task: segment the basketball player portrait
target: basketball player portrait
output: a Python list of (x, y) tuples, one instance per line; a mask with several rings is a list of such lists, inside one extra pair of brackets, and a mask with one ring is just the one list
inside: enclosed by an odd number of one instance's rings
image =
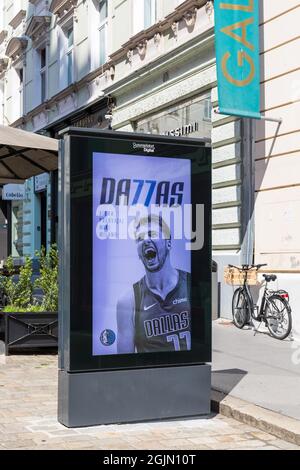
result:
[(160, 216), (148, 214), (150, 215), (137, 221), (135, 231), (137, 254), (145, 269), (145, 275), (128, 290), (123, 297), (118, 300), (117, 307), (117, 350), (119, 354), (140, 353), (166, 351), (185, 351), (191, 349), (190, 275), (191, 274), (173, 266), (171, 260), (172, 239), (170, 228)]

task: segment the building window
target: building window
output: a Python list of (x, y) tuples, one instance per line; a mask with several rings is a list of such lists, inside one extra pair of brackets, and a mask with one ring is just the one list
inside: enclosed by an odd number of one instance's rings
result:
[(144, 29), (146, 29), (153, 25), (156, 21), (156, 0), (144, 0)]
[(136, 131), (144, 133), (166, 135), (176, 137), (186, 137), (207, 138), (211, 139), (212, 126), (211, 119), (211, 95), (209, 93), (198, 97), (196, 97), (182, 103), (176, 104), (162, 112), (158, 113), (136, 123)]
[(23, 85), (24, 79), (23, 68), (19, 68), (17, 69), (16, 70), (17, 74), (19, 83), (18, 89), (19, 93), (19, 98), (20, 116), (24, 115), (23, 114)]
[(73, 27), (72, 27), (67, 30), (66, 36), (67, 40), (67, 84), (68, 86), (72, 84), (74, 80), (74, 72), (73, 74), (74, 62), (73, 58), (74, 52), (74, 38)]
[(212, 116), (212, 106), (211, 99), (206, 99), (204, 102), (204, 115), (203, 119), (209, 122), (211, 122)]
[(107, 19), (108, 15), (108, 0), (100, 0), (99, 3), (100, 23), (104, 22)]
[(108, 8), (108, 0), (100, 0), (99, 3), (99, 18), (100, 22), (99, 29), (99, 42), (100, 46), (99, 55), (99, 65), (104, 65), (107, 59), (107, 30)]
[(46, 93), (46, 68), (47, 64), (46, 57), (46, 48), (42, 48), (39, 53), (40, 55), (40, 74), (41, 94), (41, 103), (43, 103), (46, 99), (47, 98)]
[(133, 35), (137, 34), (137, 33), (150, 27), (156, 23), (158, 15), (157, 14), (157, 0), (133, 0), (132, 4), (133, 26)]

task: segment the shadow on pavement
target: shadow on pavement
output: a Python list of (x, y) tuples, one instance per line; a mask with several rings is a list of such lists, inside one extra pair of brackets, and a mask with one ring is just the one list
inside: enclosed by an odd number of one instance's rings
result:
[(227, 369), (223, 370), (212, 371), (212, 389), (220, 391), (226, 394), (229, 394), (243, 378), (247, 375), (247, 371), (239, 369)]

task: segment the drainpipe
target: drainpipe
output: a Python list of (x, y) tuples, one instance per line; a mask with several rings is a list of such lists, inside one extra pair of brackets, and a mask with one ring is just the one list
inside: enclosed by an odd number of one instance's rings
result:
[(241, 199), (242, 203), (241, 212), (241, 220), (242, 224), (241, 233), (242, 237), (241, 244), (241, 263), (248, 264), (253, 264), (254, 248), (254, 218), (255, 196), (255, 163), (254, 156), (255, 134), (255, 121), (252, 119), (242, 119), (241, 123), (242, 141), (242, 178)]

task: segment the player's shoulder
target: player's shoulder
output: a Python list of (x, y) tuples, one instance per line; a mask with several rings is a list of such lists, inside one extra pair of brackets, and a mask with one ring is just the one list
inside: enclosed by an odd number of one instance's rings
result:
[(189, 280), (191, 276), (192, 275), (188, 272), (180, 269), (178, 269), (179, 274), (181, 278)]
[(134, 296), (133, 289), (130, 289), (120, 296), (117, 303), (119, 308), (125, 307), (128, 308), (131, 304), (133, 305), (134, 300)]

